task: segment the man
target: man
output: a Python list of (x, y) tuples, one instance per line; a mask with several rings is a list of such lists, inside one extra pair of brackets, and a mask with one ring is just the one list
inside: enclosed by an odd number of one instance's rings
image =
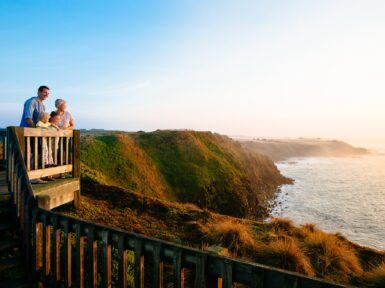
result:
[[(22, 118), (20, 124), (21, 127), (36, 127), (36, 123), (38, 122), (39, 114), (45, 111), (45, 107), (43, 103), (48, 97), (50, 93), (49, 87), (45, 86), (40, 86), (36, 97), (32, 97), (25, 102), (23, 112)], [(38, 145), (38, 147), (41, 147), (41, 143), (39, 140), (36, 144), (33, 138), (31, 141), (31, 148), (33, 152), (35, 145)], [(43, 184), (48, 182), (41, 179), (36, 179), (31, 181), (31, 183), (38, 184)], [(31, 164), (31, 168), (33, 164), (33, 156), (32, 153), (30, 158)], [(41, 157), (41, 155), (38, 156)]]
[(33, 97), (27, 100), (24, 104), (24, 106), (22, 118), (20, 124), (21, 127), (35, 127), (35, 126), (38, 121), (39, 114), (42, 112), (45, 112), (45, 107), (43, 103), (48, 97), (50, 93), (50, 91), (49, 87), (45, 86), (40, 86), (38, 89), (38, 93), (37, 97)]

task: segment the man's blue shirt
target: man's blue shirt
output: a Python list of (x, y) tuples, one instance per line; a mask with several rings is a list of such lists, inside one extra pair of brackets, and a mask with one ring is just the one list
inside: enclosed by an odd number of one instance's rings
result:
[(31, 97), (31, 98), (27, 100), (24, 104), (24, 106), (22, 118), (20, 124), (21, 127), (29, 127), (29, 126), (26, 120), (27, 118), (31, 118), (35, 124), (38, 122), (38, 118), (40, 113), (45, 111), (45, 107), (43, 103), (38, 101), (38, 97)]

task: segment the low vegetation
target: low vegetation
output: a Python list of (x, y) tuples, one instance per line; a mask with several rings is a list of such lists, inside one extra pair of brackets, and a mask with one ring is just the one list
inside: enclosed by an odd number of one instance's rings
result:
[(268, 222), (263, 222), (227, 216), (215, 213), (192, 204), (183, 204), (159, 199), (138, 194), (125, 189), (92, 183), (84, 183), (82, 189), (82, 205), (80, 209), (76, 210), (69, 206), (59, 208), (58, 211), (74, 216), (177, 243), (217, 252), (225, 255), (302, 273), (311, 276), (315, 276), (347, 284), (352, 284), (362, 287), (383, 287), (385, 276), (385, 253), (359, 246), (347, 240), (339, 234), (331, 234), (323, 232), (313, 225), (304, 225), (300, 227), (293, 225), (291, 221), (284, 219), (274, 219)]

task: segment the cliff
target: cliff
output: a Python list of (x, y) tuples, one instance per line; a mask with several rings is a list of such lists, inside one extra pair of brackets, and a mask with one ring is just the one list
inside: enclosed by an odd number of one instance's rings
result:
[(368, 154), (369, 152), (367, 149), (354, 147), (345, 142), (334, 140), (306, 139), (298, 139), (294, 140), (286, 139), (261, 139), (257, 140), (239, 140), (239, 143), (245, 148), (253, 152), (263, 154), (275, 161), (282, 161), (294, 157), (317, 157), (321, 156), (328, 157), (332, 157), (347, 156)]
[(282, 176), (274, 164), (267, 156), (247, 151), (237, 142), (227, 137), (209, 132), (183, 131), (157, 131), (148, 133), (141, 132), (135, 133), (113, 132), (83, 133), (81, 140), (82, 181), (92, 182), (125, 188), (143, 195), (156, 197), (160, 199), (185, 203), (193, 203), (202, 208), (206, 208), (224, 214), (252, 218), (260, 217), (266, 214), (267, 202), (274, 193), (279, 185), (290, 182), (290, 180)]

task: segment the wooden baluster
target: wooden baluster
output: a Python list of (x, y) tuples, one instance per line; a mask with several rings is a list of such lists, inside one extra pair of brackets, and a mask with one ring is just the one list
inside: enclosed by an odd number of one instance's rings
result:
[(11, 176), (12, 182), (11, 181), (12, 190), (13, 194), (14, 192), (14, 203), (17, 208), (17, 206), (19, 200), (19, 196), (16, 185), (17, 185), (16, 180), (16, 175), (18, 172), (19, 165), (15, 163), (14, 163), (15, 165), (13, 167), (13, 172)]
[(65, 164), (68, 165), (69, 163), (69, 139), (67, 136), (65, 139), (66, 146), (65, 153)]
[(42, 224), (41, 222), (37, 222), (36, 225), (36, 264), (36, 268), (37, 270), (41, 269), (43, 265), (42, 252), (43, 247), (42, 244), (43, 244), (42, 241)]
[(232, 286), (233, 281), (232, 280), (232, 274), (233, 268), (232, 263), (230, 260), (226, 259), (221, 261), (221, 267), (222, 283), (222, 287), (225, 288), (231, 288)]
[(202, 254), (198, 254), (197, 256), (196, 254), (197, 259), (196, 264), (195, 283), (195, 287), (198, 288), (202, 288), (206, 287), (206, 255)]
[(174, 251), (173, 258), (173, 269), (174, 287), (177, 288), (185, 288), (185, 270), (186, 269), (182, 268), (182, 251), (180, 248), (176, 248)]
[(36, 171), (39, 167), (38, 166), (38, 158), (39, 160), (38, 153), (38, 137), (34, 137), (34, 168)]
[(71, 287), (72, 281), (72, 276), (71, 278), (72, 272), (72, 265), (71, 261), (72, 247), (71, 241), (72, 239), (72, 235), (69, 230), (69, 225), (67, 220), (63, 220), (62, 223), (64, 229), (63, 232), (64, 253), (64, 279), (65, 287)]
[(109, 234), (107, 230), (103, 230), (101, 233), (102, 242), (103, 256), (103, 265), (102, 282), (103, 287), (111, 288), (111, 246), (109, 242)]
[[(36, 223), (36, 219), (37, 215), (36, 214), (36, 210), (33, 212), (32, 213), (31, 226), (32, 238), (31, 257), (32, 275), (32, 279), (35, 283), (36, 281), (37, 276), (36, 273), (38, 268), (37, 265), (37, 257), (36, 252), (37, 254), (38, 241), (36, 235), (36, 227), (37, 229)], [(31, 245), (31, 244), (28, 240), (28, 245)]]
[(142, 249), (142, 240), (138, 238), (135, 243), (135, 268), (134, 266), (135, 272), (135, 288), (144, 288), (144, 257)]
[(49, 160), (52, 156), (52, 137), (48, 137), (48, 162)]
[(60, 137), (60, 165), (61, 165), (65, 164), (62, 162), (64, 162), (63, 157), (64, 156), (63, 153), (63, 137)]
[(118, 263), (119, 267), (118, 276), (118, 287), (125, 288), (127, 287), (127, 274), (126, 276), (127, 270), (127, 257), (125, 247), (125, 238), (123, 235), (119, 235), (118, 238)]
[(76, 264), (75, 276), (76, 274), (76, 284), (77, 288), (84, 288), (84, 238), (85, 238), (82, 234), (82, 227), (80, 223), (76, 223), (74, 228), (76, 235)]
[(41, 163), (42, 165), (41, 166), (43, 170), (45, 167), (44, 158), (43, 154), (44, 156), (44, 147), (45, 145), (43, 144), (47, 144), (47, 140), (46, 137), (41, 137), (42, 144), (41, 147)]
[(69, 140), (69, 164), (73, 164), (73, 153), (74, 155), (73, 149), (74, 145), (73, 147), (73, 137), (70, 137)]
[(52, 248), (53, 250), (51, 256), (51, 274), (52, 279), (56, 287), (56, 283), (61, 280), (60, 265), (60, 236), (61, 232), (58, 226), (57, 219), (55, 215), (51, 220), (53, 232), (52, 237)]
[(21, 211), (21, 207), (22, 203), (24, 200), (24, 198), (22, 198), (21, 191), (22, 191), (21, 186), (21, 172), (18, 168), (18, 173), (16, 175), (16, 189), (18, 197), (17, 206), (16, 205), (17, 213), (17, 217), (20, 217)]
[(251, 281), (249, 285), (250, 288), (255, 288), (264, 287), (264, 270), (260, 269), (262, 268), (252, 267), (252, 271), (251, 272), (252, 274), (250, 278)]
[(90, 283), (90, 287), (95, 288), (97, 287), (97, 242), (94, 238), (94, 227), (89, 227), (87, 233), (87, 239), (88, 253), (89, 263)]
[(27, 166), (26, 164), (27, 171), (30, 171), (31, 169), (31, 150), (30, 137), (26, 137), (26, 162)]
[(153, 247), (153, 275), (153, 279), (152, 283), (154, 288), (163, 288), (163, 270), (162, 251), (162, 247), (160, 243), (155, 243)]
[(41, 230), (42, 238), (42, 262), (41, 279), (44, 284), (46, 283), (46, 278), (48, 274), (49, 276), (50, 266), (50, 228), (47, 224), (46, 219), (46, 215), (42, 215), (41, 217), (42, 225), (42, 232)]
[(58, 165), (58, 152), (59, 144), (58, 139), (59, 141), (58, 137), (55, 137), (54, 140), (54, 152), (53, 159), (55, 164)]

